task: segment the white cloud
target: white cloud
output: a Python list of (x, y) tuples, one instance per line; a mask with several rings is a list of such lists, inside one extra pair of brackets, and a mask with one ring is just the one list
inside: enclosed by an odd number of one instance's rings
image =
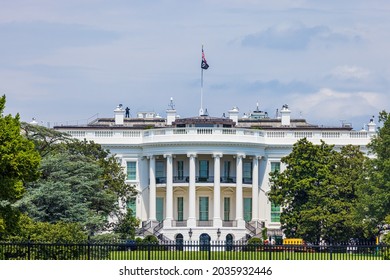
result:
[(344, 92), (338, 91), (328, 88), (322, 88), (319, 91), (309, 95), (294, 95), (290, 103), (294, 111), (302, 112), (304, 116), (308, 118), (308, 121), (312, 120), (321, 120), (321, 124), (335, 124), (340, 119), (349, 120), (360, 118), (360, 119), (375, 114), (384, 109), (387, 104), (390, 104), (390, 99), (386, 94), (377, 92)]
[(331, 71), (331, 76), (334, 78), (342, 80), (362, 80), (368, 78), (371, 74), (369, 70), (356, 66), (346, 65), (342, 65), (344, 66), (339, 66), (335, 68)]

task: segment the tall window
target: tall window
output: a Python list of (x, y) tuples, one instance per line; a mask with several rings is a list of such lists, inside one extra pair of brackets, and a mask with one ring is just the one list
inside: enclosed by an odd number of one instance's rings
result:
[(184, 162), (182, 161), (177, 161), (177, 175), (179, 180), (182, 180), (184, 177)]
[(136, 216), (136, 199), (135, 197), (131, 197), (128, 202), (127, 205), (128, 210), (131, 211), (132, 216)]
[(127, 180), (136, 180), (136, 162), (132, 161), (131, 162), (127, 162)]
[(208, 221), (209, 207), (209, 198), (207, 197), (199, 197), (199, 220), (202, 221)]
[(252, 220), (252, 198), (244, 198), (244, 219), (247, 223), (248, 222)]
[[(280, 222), (280, 206), (276, 204), (272, 203), (271, 204), (271, 222)], [(271, 172), (278, 171), (280, 171), (280, 162), (271, 162)]]
[(243, 163), (243, 182), (246, 183), (251, 183), (252, 181), (252, 162), (247, 162), (247, 161)]
[(156, 161), (156, 178), (159, 178), (164, 177), (164, 162), (162, 161)]
[(280, 206), (273, 203), (271, 203), (271, 222), (280, 222)]
[(224, 221), (230, 221), (230, 199), (229, 197), (225, 197), (224, 200)]
[(159, 222), (163, 221), (164, 217), (164, 198), (162, 197), (156, 197), (156, 218)]
[(230, 177), (231, 176), (230, 171), (231, 162), (229, 161), (224, 161), (224, 176), (227, 181)]
[(209, 175), (209, 161), (207, 160), (200, 160), (199, 163), (199, 178), (202, 179), (208, 179)]
[(184, 209), (183, 204), (183, 197), (178, 197), (177, 200), (177, 220), (179, 221), (183, 221), (183, 214), (184, 212), (183, 207)]

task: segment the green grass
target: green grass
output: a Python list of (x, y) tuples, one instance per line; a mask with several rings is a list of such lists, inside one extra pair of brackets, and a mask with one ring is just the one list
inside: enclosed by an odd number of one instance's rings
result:
[(149, 251), (112, 251), (109, 255), (109, 259), (116, 260), (193, 260), (268, 260), (381, 260), (382, 258), (374, 254), (361, 254), (355, 253), (351, 254), (345, 253), (331, 253), (333, 254), (322, 252), (272, 252), (260, 251), (256, 252), (252, 251), (226, 252), (227, 251), (219, 252), (197, 251)]

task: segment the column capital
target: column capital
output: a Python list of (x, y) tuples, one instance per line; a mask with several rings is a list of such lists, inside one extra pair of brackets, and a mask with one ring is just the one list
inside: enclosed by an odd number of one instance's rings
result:
[(195, 152), (189, 152), (188, 154), (187, 152), (187, 157), (197, 157), (197, 153)]
[(147, 159), (151, 159), (155, 158), (155, 155), (154, 154), (150, 154), (145, 156)]
[(172, 158), (173, 156), (173, 154), (171, 153), (170, 153), (163, 154), (163, 157), (166, 158)]
[(237, 153), (236, 156), (238, 158), (245, 158), (246, 156), (246, 154), (244, 153)]
[(263, 158), (265, 156), (263, 155), (253, 155), (254, 160), (255, 159), (259, 159), (258, 160)]
[(212, 157), (216, 158), (219, 157), (217, 158), (222, 158), (223, 157), (223, 153), (219, 152), (215, 152), (217, 153), (213, 153), (212, 156)]

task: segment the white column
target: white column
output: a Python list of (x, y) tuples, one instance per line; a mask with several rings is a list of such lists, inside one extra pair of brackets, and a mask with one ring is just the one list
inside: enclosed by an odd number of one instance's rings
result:
[(222, 221), (220, 211), (221, 200), (220, 195), (221, 191), (220, 184), (220, 158), (222, 157), (222, 153), (215, 153), (214, 155), (213, 153), (214, 161), (214, 208), (213, 226), (217, 228), (222, 227)]
[(242, 162), (245, 157), (245, 154), (237, 154), (236, 159), (236, 216), (237, 226), (240, 227), (244, 227), (245, 223), (243, 217), (243, 190), (242, 186), (243, 176), (243, 164)]
[(154, 221), (156, 221), (156, 184), (155, 169), (156, 167), (155, 158), (152, 154), (150, 157), (149, 155), (149, 220)]
[(166, 175), (166, 216), (164, 220), (164, 228), (168, 228), (172, 226), (173, 214), (173, 159), (172, 154), (164, 154), (164, 157), (167, 159), (166, 164), (167, 164)]
[(194, 153), (190, 153), (186, 155), (189, 157), (189, 199), (188, 203), (189, 207), (189, 213), (187, 222), (187, 226), (191, 228), (196, 227), (196, 200), (195, 179), (195, 166), (196, 154)]
[(252, 221), (258, 221), (259, 219), (259, 202), (258, 198), (259, 194), (259, 159), (261, 159), (261, 156), (255, 156), (253, 157), (252, 172)]

